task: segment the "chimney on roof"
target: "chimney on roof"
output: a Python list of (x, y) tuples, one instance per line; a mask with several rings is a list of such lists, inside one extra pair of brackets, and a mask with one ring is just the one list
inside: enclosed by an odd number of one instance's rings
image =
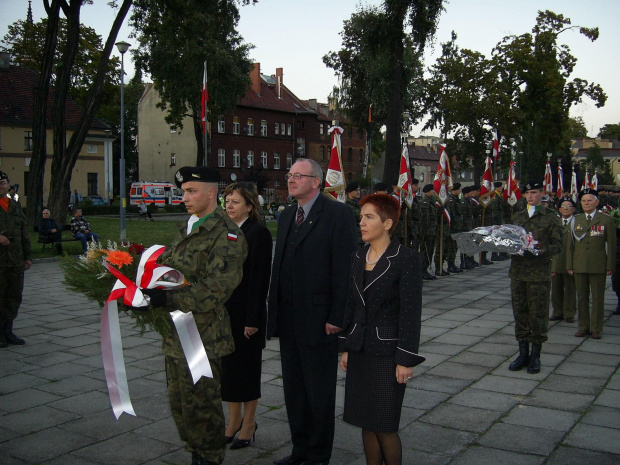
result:
[(308, 102), (308, 106), (313, 110), (317, 111), (317, 99), (309, 99)]
[(260, 84), (261, 80), (260, 69), (260, 63), (256, 62), (253, 67), (250, 74), (252, 91), (258, 96), (260, 96)]
[(281, 68), (276, 68), (276, 72), (277, 92), (278, 98), (281, 98), (281, 87), (283, 83), (283, 68), (279, 67)]

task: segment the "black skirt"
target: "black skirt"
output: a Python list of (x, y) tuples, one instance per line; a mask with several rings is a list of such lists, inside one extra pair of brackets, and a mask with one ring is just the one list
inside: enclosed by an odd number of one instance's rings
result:
[(380, 357), (361, 352), (348, 352), (347, 372), (345, 390), (345, 398), (343, 420), (348, 423), (366, 430), (379, 433), (398, 432), (402, 406), (406, 385), (396, 382), (396, 365), (392, 357)]

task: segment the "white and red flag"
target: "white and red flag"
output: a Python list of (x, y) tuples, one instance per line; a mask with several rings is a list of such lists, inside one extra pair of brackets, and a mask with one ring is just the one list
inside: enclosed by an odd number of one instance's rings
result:
[(591, 186), (589, 174), (588, 170), (586, 169), (585, 175), (583, 181), (581, 190), (587, 189), (591, 188)]
[(591, 180), (590, 185), (592, 189), (597, 190), (598, 190), (598, 178), (596, 170), (595, 173)]
[(412, 208), (414, 195), (413, 195), (411, 174), (409, 160), (408, 148), (405, 142), (402, 149), (399, 176), (397, 185), (400, 189), (400, 200), (406, 202), (409, 208)]
[(513, 207), (518, 201), (521, 197), (521, 193), (518, 185), (518, 181), (516, 177), (516, 171), (515, 169), (516, 165), (516, 161), (510, 161), (510, 167), (508, 177), (506, 183), (506, 188), (503, 192), (503, 196), (509, 205)]
[(338, 126), (333, 126), (329, 128), (328, 133), (331, 134), (331, 153), (328, 168), (325, 179), (325, 193), (330, 195), (336, 200), (344, 202), (346, 198), (345, 193), (345, 183), (342, 166), (341, 151), (341, 134), (343, 133), (343, 129)]
[(561, 200), (564, 191), (563, 176), (563, 169), (561, 165), (559, 159), (558, 161), (558, 165), (557, 172), (558, 170), (557, 187), (557, 198)]
[(492, 158), (489, 156), (486, 161), (485, 172), (484, 171), (480, 192), (479, 200), (485, 209), (491, 201), (493, 197), (494, 193), (494, 185), (492, 169)]
[(550, 161), (551, 155), (550, 153), (547, 153), (547, 160), (543, 182), (543, 193), (546, 194), (553, 192), (552, 173)]
[(574, 166), (573, 166), (572, 170), (571, 181), (571, 189), (570, 194), (574, 202), (577, 202), (578, 194), (579, 190), (578, 189), (577, 178)]
[(499, 156), (499, 140), (497, 131), (496, 129), (494, 136), (492, 151), (493, 158), (496, 162), (497, 161)]
[(204, 64), (204, 68), (203, 81), (201, 101), (201, 121), (203, 134), (207, 133), (206, 132), (206, 121), (208, 101), (209, 101), (207, 79), (207, 64), (205, 60)]
[(446, 202), (449, 192), (453, 185), (451, 174), (449, 160), (444, 146), (440, 146), (439, 161), (437, 171), (434, 178), (433, 185), (434, 189), (437, 194), (442, 205)]

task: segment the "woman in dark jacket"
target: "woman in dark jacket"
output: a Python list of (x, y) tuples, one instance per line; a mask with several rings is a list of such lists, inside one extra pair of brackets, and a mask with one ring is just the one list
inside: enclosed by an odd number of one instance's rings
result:
[(398, 240), (392, 240), (390, 236), (399, 221), (400, 207), (398, 200), (385, 194), (372, 194), (360, 200), (362, 239), (368, 244), (354, 254), (344, 324), (339, 341), (343, 353), (339, 363), (347, 375), (345, 391), (344, 421), (361, 428), (367, 464), (400, 465), (402, 460), (402, 447), (398, 433), (401, 410), (407, 381), (411, 379), (414, 366), (425, 360), (418, 353), (421, 323), (422, 281), (421, 255), (411, 249), (401, 246)]
[[(248, 446), (258, 426), (255, 420), (255, 414), (260, 394), (262, 350), (265, 346), (266, 301), (270, 279), (272, 251), (272, 238), (268, 229), (260, 223), (260, 210), (258, 193), (254, 184), (245, 181), (229, 185), (224, 193), (227, 213), (241, 229), (248, 244), (248, 255), (244, 263), (242, 281), (225, 305), (230, 315), (231, 326), (236, 351), (222, 360), (222, 399), (228, 402), (229, 414), (228, 424), (225, 435), (228, 443), (232, 442), (231, 449), (243, 448)], [(242, 416), (242, 403), (245, 410)], [(234, 438), (238, 431), (239, 437)]]

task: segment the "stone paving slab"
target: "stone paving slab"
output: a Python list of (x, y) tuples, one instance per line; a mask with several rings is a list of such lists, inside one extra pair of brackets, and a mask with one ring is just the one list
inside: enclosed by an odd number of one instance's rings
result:
[(497, 448), (530, 454), (546, 456), (552, 453), (563, 438), (565, 434), (564, 432), (545, 429), (508, 424), (499, 422), (493, 425), (478, 441), (481, 445), (489, 447)]

